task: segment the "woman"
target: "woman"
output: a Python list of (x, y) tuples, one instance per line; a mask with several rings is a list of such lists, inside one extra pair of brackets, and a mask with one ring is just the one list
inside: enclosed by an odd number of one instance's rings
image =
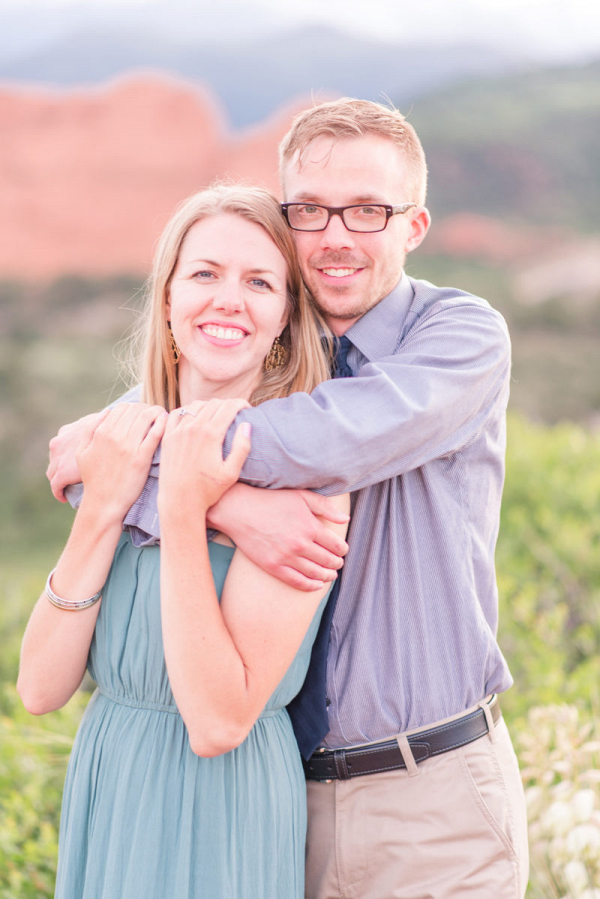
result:
[[(327, 589), (301, 594), (261, 571), (223, 536), (206, 543), (206, 511), (236, 480), (249, 447), (249, 435), (240, 426), (226, 461), (221, 453), (225, 433), (240, 407), (297, 390), (310, 390), (328, 373), (316, 320), (306, 301), (292, 240), (274, 199), (264, 191), (219, 187), (188, 199), (169, 223), (159, 243), (152, 279), (143, 375), (145, 405), (118, 405), (94, 429), (91, 425), (77, 455), (85, 491), (67, 545), (33, 613), (24, 638), (18, 687), (26, 707), (36, 714), (64, 705), (80, 684), (86, 665), (98, 684), (76, 738), (65, 785), (56, 896), (60, 899), (161, 899), (169, 898), (288, 899), (303, 896), (304, 778), (285, 706), (301, 686)], [(153, 454), (162, 437), (159, 495), (161, 546), (136, 547), (122, 527), (123, 517), (144, 486)]]

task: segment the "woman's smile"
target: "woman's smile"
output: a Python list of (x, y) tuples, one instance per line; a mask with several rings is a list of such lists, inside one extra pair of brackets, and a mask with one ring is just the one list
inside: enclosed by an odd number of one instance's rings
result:
[(198, 326), (203, 335), (210, 339), (216, 344), (230, 345), (233, 343), (238, 343), (250, 332), (227, 324), (219, 324), (212, 322), (207, 322)]

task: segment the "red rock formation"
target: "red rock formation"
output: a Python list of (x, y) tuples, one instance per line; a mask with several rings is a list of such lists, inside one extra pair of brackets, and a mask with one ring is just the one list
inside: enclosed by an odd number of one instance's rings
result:
[(155, 242), (174, 206), (189, 193), (208, 184), (217, 175), (230, 175), (277, 190), (277, 143), (288, 127), (291, 113), (284, 113), (260, 127), (239, 135), (228, 134), (223, 114), (208, 93), (186, 83), (159, 74), (129, 76), (101, 88), (55, 91), (5, 87), (0, 93), (0, 276), (38, 280), (66, 273), (103, 274), (124, 271), (145, 273), (149, 267)]
[[(232, 134), (218, 104), (208, 91), (160, 72), (128, 76), (100, 87), (64, 91), (8, 86), (0, 89), (0, 277), (42, 281), (64, 274), (102, 275), (123, 272), (142, 274), (148, 272), (156, 239), (177, 203), (218, 176), (264, 185), (278, 194), (277, 147), (294, 114), (312, 101), (299, 101), (258, 126)], [(436, 222), (420, 252), (479, 258), (502, 263), (524, 260), (563, 239), (542, 229), (519, 230), (491, 218), (465, 213)]]
[(456, 258), (477, 258), (493, 263), (518, 263), (560, 247), (567, 238), (566, 232), (558, 228), (520, 227), (490, 217), (468, 212), (463, 212), (448, 216), (442, 220), (434, 221), (431, 231), (419, 252), (426, 255), (438, 254), (452, 256)]

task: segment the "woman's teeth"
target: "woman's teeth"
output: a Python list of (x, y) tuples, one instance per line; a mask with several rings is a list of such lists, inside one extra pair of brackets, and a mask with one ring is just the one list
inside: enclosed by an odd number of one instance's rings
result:
[(242, 338), (246, 335), (242, 330), (235, 328), (227, 328), (211, 325), (206, 325), (201, 328), (203, 332), (210, 336), (220, 339), (231, 340), (237, 340)]

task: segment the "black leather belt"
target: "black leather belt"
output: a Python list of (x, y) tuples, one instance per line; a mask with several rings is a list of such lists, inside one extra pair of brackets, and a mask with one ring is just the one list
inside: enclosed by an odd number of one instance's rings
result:
[[(332, 751), (319, 750), (313, 754), (309, 760), (303, 762), (307, 780), (328, 781), (334, 779), (348, 779), (353, 777), (406, 767), (397, 740), (387, 741)], [(487, 719), (483, 709), (479, 708), (462, 717), (413, 734), (407, 737), (414, 758), (417, 765), (425, 760), (476, 740), (488, 733)], [(488, 705), (495, 725), (501, 715), (498, 699), (495, 695)]]

